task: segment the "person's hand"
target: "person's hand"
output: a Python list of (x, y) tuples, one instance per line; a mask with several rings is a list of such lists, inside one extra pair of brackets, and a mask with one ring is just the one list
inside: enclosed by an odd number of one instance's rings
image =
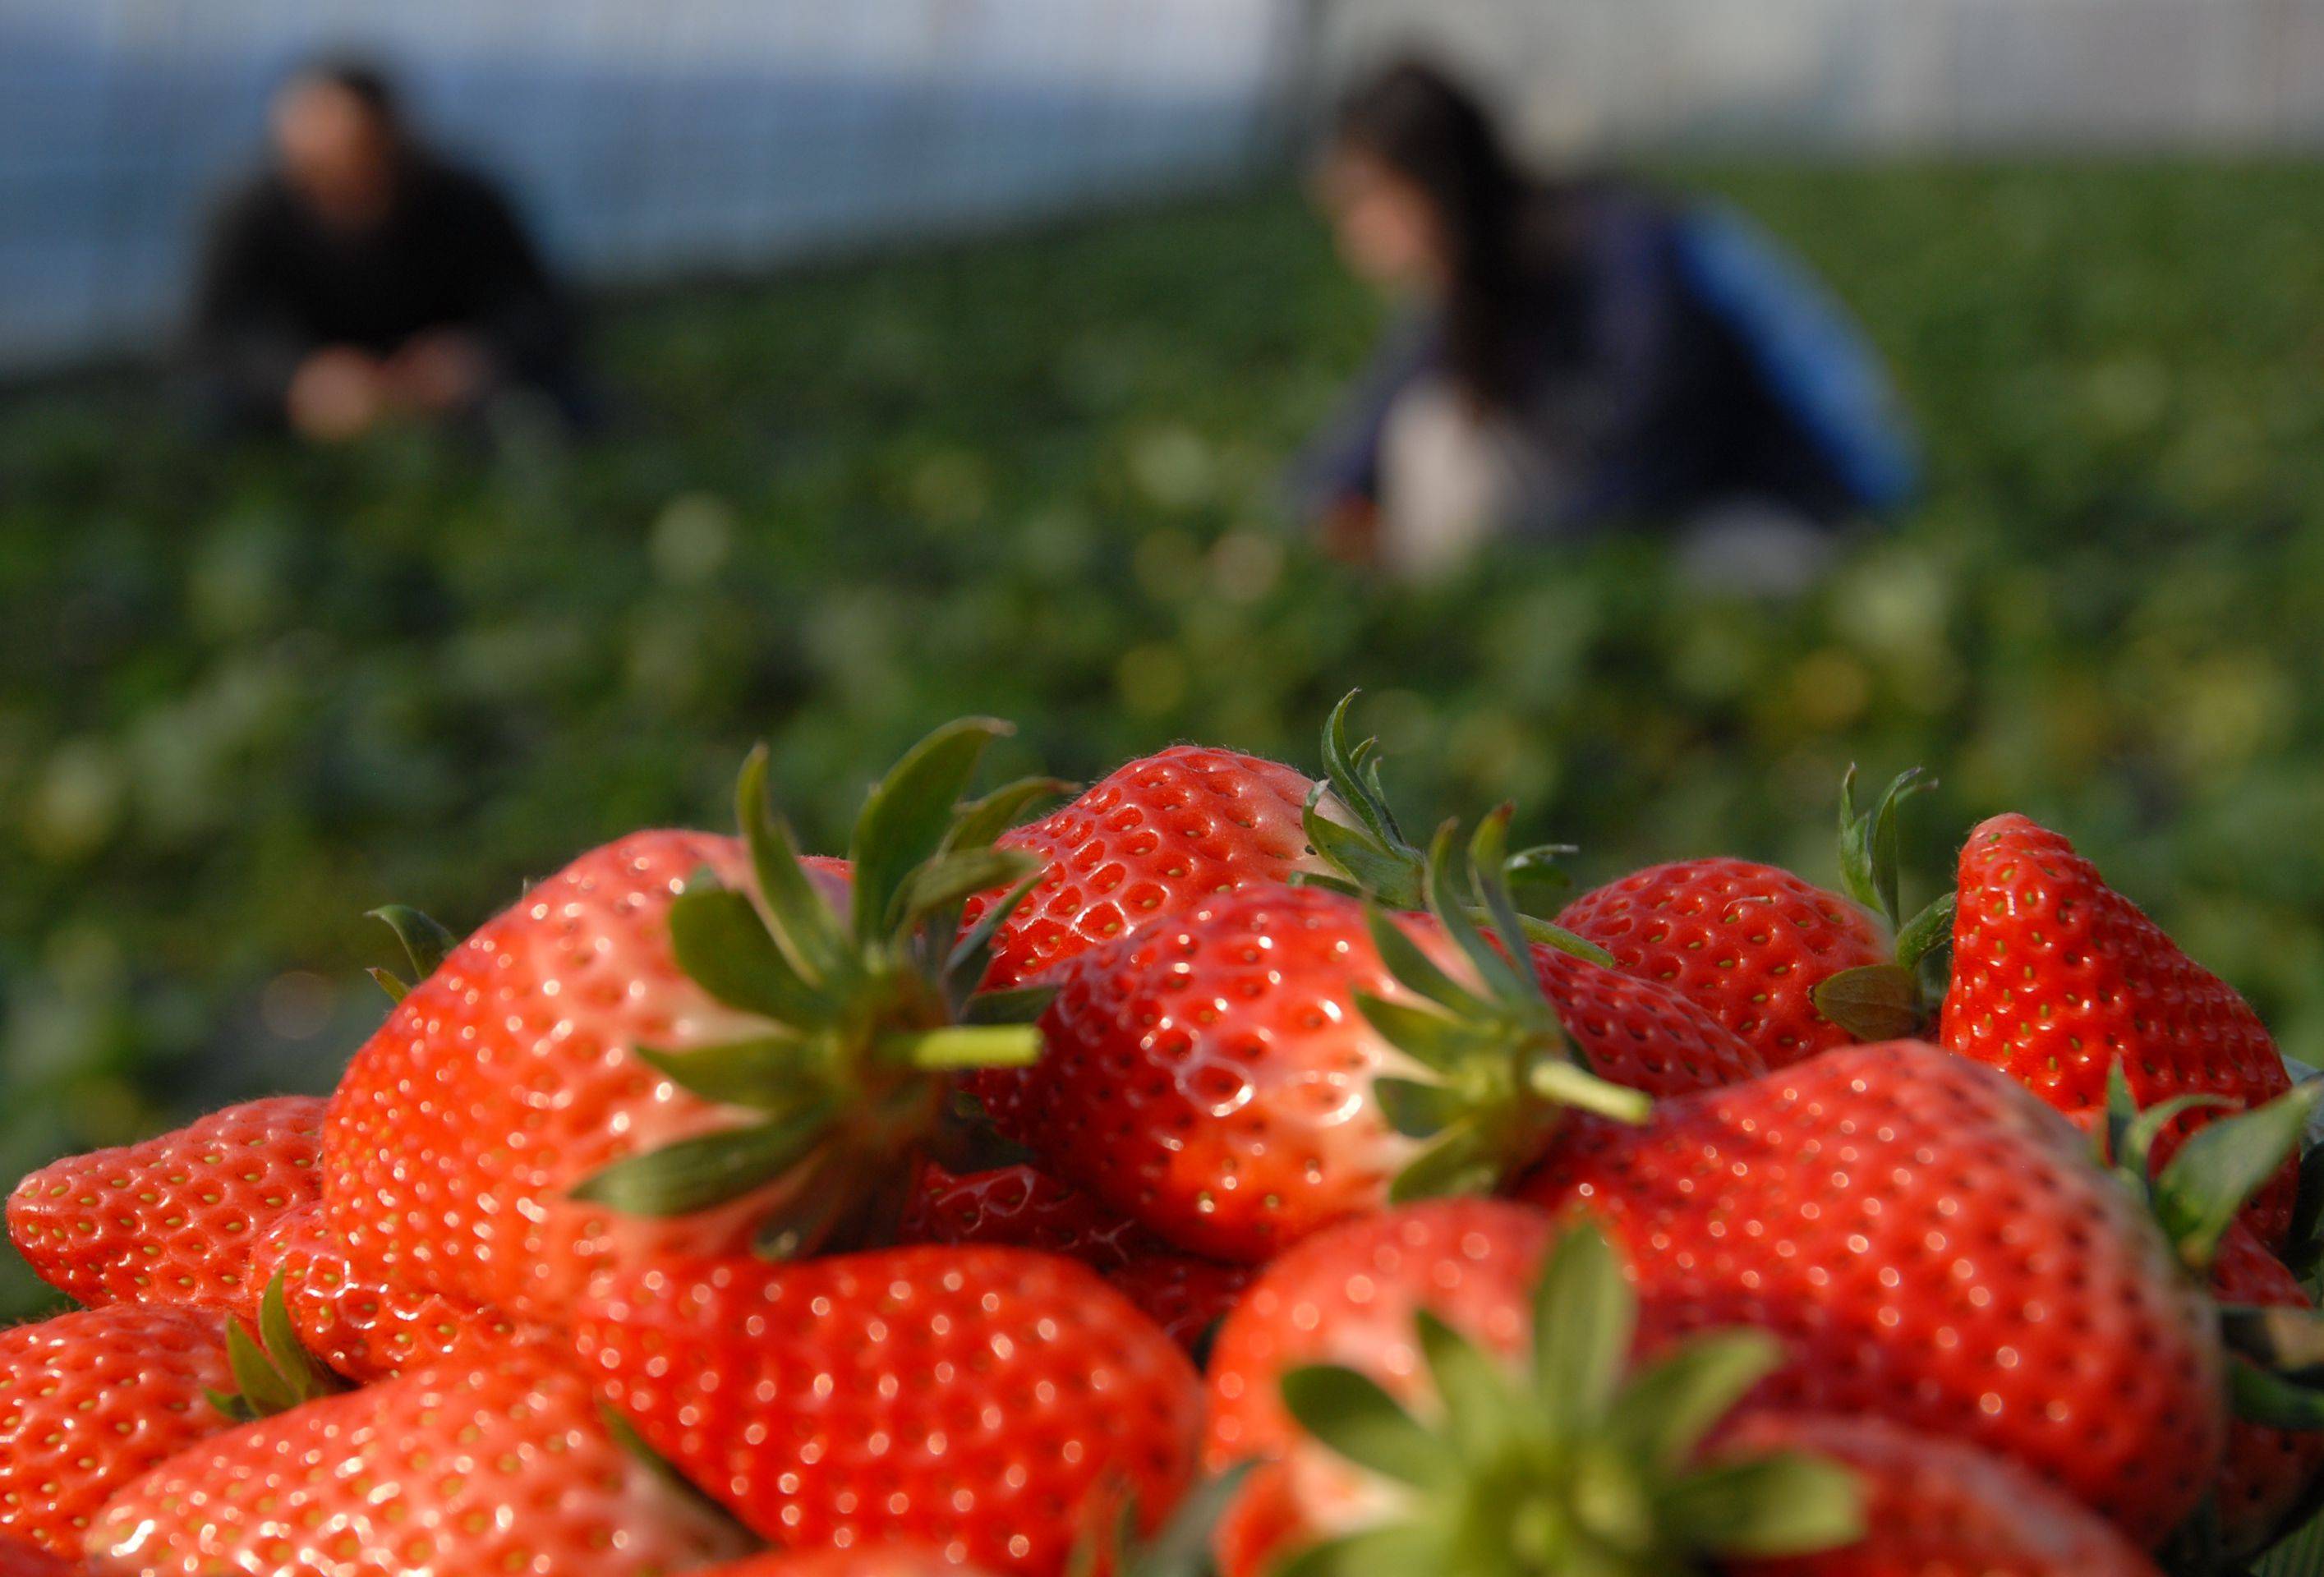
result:
[(437, 330), (416, 336), (397, 351), (385, 369), (392, 389), (399, 400), (415, 409), (436, 413), (456, 410), (474, 402), (488, 386), (493, 374), (489, 352), (473, 337), (456, 330)]
[(349, 346), (332, 346), (313, 352), (300, 364), (289, 386), (285, 413), (293, 430), (312, 441), (338, 442), (356, 437), (374, 424), (383, 410), (386, 398), (379, 364), (365, 353)]
[(1351, 496), (1322, 516), (1316, 526), (1318, 545), (1328, 557), (1357, 567), (1372, 567), (1379, 558), (1379, 519), (1377, 506), (1368, 499)]

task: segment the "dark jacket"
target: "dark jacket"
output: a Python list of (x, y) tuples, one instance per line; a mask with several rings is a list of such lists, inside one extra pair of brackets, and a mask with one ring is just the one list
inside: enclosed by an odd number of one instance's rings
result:
[(507, 201), (489, 181), (424, 154), (414, 154), (401, 176), (394, 208), (381, 226), (360, 234), (335, 230), (323, 224), (278, 175), (262, 177), (221, 205), (208, 237), (194, 309), (195, 354), (215, 394), (254, 416), (279, 418), (291, 375), (306, 355), (327, 345), (350, 345), (383, 356), (429, 329), (457, 328), (480, 337), (505, 377), (526, 383), (555, 383), (569, 372), (576, 337), (572, 313)]
[[(1523, 320), (1511, 327), (1526, 373), (1521, 392), (1501, 415), (1524, 435), (1557, 484), (1554, 494), (1528, 502), (1517, 527), (1556, 535), (1617, 521), (1675, 521), (1705, 506), (1745, 498), (1778, 503), (1814, 520), (1831, 520), (1848, 512), (1845, 493), (1727, 324), (1689, 286), (1675, 218), (1654, 200), (1609, 186), (1575, 193), (1563, 256), (1539, 271)], [(1420, 381), (1448, 376), (1441, 327), (1421, 320), (1390, 336), (1338, 415), (1293, 469), (1294, 506), (1316, 517), (1351, 499), (1378, 500), (1383, 427), (1399, 395)]]

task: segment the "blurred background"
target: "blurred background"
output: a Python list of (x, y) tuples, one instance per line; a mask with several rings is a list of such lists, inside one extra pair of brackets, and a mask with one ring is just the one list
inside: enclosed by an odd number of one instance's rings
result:
[[(1016, 719), (1009, 761), (1084, 778), (1177, 738), (1233, 745), (1313, 768), (1323, 712), (1353, 686), (1415, 823), (1515, 796), (1525, 834), (1575, 843), (1584, 885), (1651, 860), (1718, 851), (1775, 859), (1829, 884), (1840, 773), (1927, 764), (1943, 785), (1909, 813), (1907, 903), (1933, 893), (1970, 821), (2011, 807), (2061, 826), (2200, 957), (2255, 999), (2292, 1055), (2324, 1061), (2324, 0), (870, 0), (807, 3), (456, 0), (0, 0), (0, 1174), (255, 1092), (324, 1088), (386, 1006), (362, 972), (393, 948), (364, 910), (405, 901), (465, 930), (580, 849), (647, 822), (726, 825), (731, 777), (752, 740), (770, 739), (780, 799), (827, 846), (879, 769), (935, 722), (972, 710)], [(1401, 580), (1327, 548), (1286, 503), (1281, 477), (1398, 310), (1342, 263), (1310, 180), (1342, 93), (1416, 44), (1485, 97), (1536, 170), (1599, 167), (1744, 215), (1830, 294), (1895, 383), (1923, 472), (1911, 503), (1831, 535), (1812, 578), (1766, 596), (1690, 571), (1670, 531), (1508, 532), (1435, 575)], [(190, 327), (220, 193), (260, 166), (284, 76), (319, 51), (355, 49), (391, 69), (426, 141), (499, 183), (578, 312), (587, 420), (389, 420), (334, 444), (219, 429), (189, 400)], [(0, 1277), (0, 1314), (34, 1296)]]

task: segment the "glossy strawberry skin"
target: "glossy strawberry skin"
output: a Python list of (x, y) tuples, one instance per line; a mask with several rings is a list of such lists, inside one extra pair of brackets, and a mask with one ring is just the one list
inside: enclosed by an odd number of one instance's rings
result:
[(302, 1347), (345, 1378), (364, 1385), (491, 1343), (508, 1343), (520, 1334), (516, 1322), (443, 1295), (414, 1291), (399, 1285), (336, 1235), (318, 1203), (287, 1215), (263, 1237), (253, 1256), (253, 1275), (262, 1286), (281, 1277), (285, 1305)]
[[(2154, 1159), (2165, 1162), (2188, 1133), (2220, 1114), (2263, 1104), (2291, 1087), (2282, 1062), (2263, 1023), (2231, 987), (2194, 963), (2128, 900), (2112, 890), (2066, 839), (2018, 815), (2004, 815), (1973, 828), (1960, 859), (1951, 982), (1942, 1010), (1940, 1037), (1947, 1048), (2008, 1073), (2047, 1102), (2089, 1126), (2105, 1108), (2108, 1070), (2119, 1060), (2141, 1109), (2186, 1093), (2224, 1096), (2233, 1106), (2189, 1111), (2163, 1137)], [(2270, 1248), (2282, 1246), (2297, 1181), (2290, 1162), (2254, 1203), (2245, 1218)]]
[[(1259, 758), (1201, 746), (1181, 745), (1129, 762), (1049, 816), (1001, 835), (999, 845), (1032, 852), (1047, 860), (1047, 872), (996, 937), (990, 985), (1010, 986), (1025, 982), (1094, 947), (1106, 945), (1154, 921), (1244, 884), (1283, 881), (1295, 872), (1324, 868), (1307, 850), (1301, 815), (1313, 782), (1296, 770)], [(978, 899), (969, 908), (972, 922), (987, 900)]]
[(1074, 1259), (1100, 1272), (1181, 1346), (1192, 1350), (1225, 1314), (1249, 1278), (1249, 1269), (1177, 1252), (1148, 1231), (1028, 1165), (1019, 1164), (957, 1176), (932, 1162), (923, 1162), (918, 1188), (906, 1211), (899, 1238), (901, 1242), (1023, 1248)]
[(1094, 1498), (1124, 1482), (1152, 1521), (1173, 1506), (1190, 1476), (1199, 1425), (1200, 1385), (1188, 1361), (1165, 1336), (1084, 1267), (1054, 1257), (1010, 1250), (918, 1246), (775, 1267), (752, 1259), (678, 1260), (615, 1276), (587, 1302), (575, 1330), (577, 1350), (605, 1396), (656, 1449), (763, 1536), (798, 1548), (895, 1539), (927, 1545), (956, 1558), (1031, 1577), (1061, 1572)]
[(1849, 900), (1775, 868), (1735, 859), (1711, 858), (1655, 865), (1580, 896), (1557, 917), (1558, 924), (1608, 950), (1626, 972), (1670, 986), (1739, 1038), (1771, 1068), (1779, 1068), (1851, 1041), (1849, 1032), (1821, 1016), (1811, 997), (1815, 985), (1843, 970), (1890, 962), (1894, 947), (1872, 916)]
[(1578, 1120), (1518, 1196), (1553, 1211), (1591, 1209), (1623, 1250), (1658, 1338), (1734, 1324), (1761, 1325), (1789, 1344), (1792, 1360), (1761, 1389), (1767, 1404), (1812, 1411), (1870, 1414), (1987, 1447), (2046, 1476), (2151, 1545), (2190, 1513), (2215, 1477), (2227, 1434), (2217, 1333), (2209, 1303), (2181, 1272), (2145, 1213), (2089, 1159), (2082, 1135), (2006, 1079), (1930, 1046), (1904, 1042), (1844, 1048), (1736, 1087), (1665, 1102), (1639, 1128)]
[(1531, 948), (1534, 967), (1566, 1034), (1593, 1072), (1614, 1083), (1659, 1097), (1743, 1082), (1766, 1072), (1766, 1064), (1752, 1047), (1679, 992), (1660, 982), (1605, 967), (1544, 943)]
[(1289, 1370), (1319, 1362), (1357, 1367), (1407, 1402), (1417, 1395), (1424, 1369), (1415, 1337), (1414, 1314), (1424, 1306), (1491, 1351), (1514, 1354), (1526, 1333), (1522, 1318), (1554, 1228), (1550, 1217), (1536, 1209), (1502, 1200), (1452, 1199), (1426, 1202), (1342, 1224), (1301, 1242), (1258, 1276), (1217, 1335), (1207, 1376), (1205, 1470), (1221, 1472), (1240, 1460), (1282, 1458), (1302, 1437), (1278, 1399), (1279, 1381)]
[(78, 1556), (85, 1530), (111, 1495), (163, 1461), (233, 1425), (208, 1399), (208, 1392), (235, 1389), (226, 1358), (224, 1316), (212, 1309), (122, 1303), (0, 1332), (0, 1533), (42, 1545), (55, 1554)]
[(2162, 1577), (2150, 1558), (2106, 1520), (2014, 1464), (1984, 1451), (1873, 1418), (1763, 1413), (1739, 1423), (1724, 1444), (1754, 1452), (1798, 1451), (1852, 1468), (1863, 1488), (1868, 1537), (1853, 1545), (1806, 1557), (1729, 1563), (1726, 1577)]
[(918, 1548), (878, 1546), (825, 1550), (807, 1549), (773, 1552), (698, 1574), (695, 1577), (981, 1577), (977, 1572), (950, 1560), (940, 1553)]
[[(2266, 1546), (2272, 1537), (2305, 1502), (2309, 1491), (2324, 1471), (2324, 1434), (2275, 1430), (2237, 1419), (2231, 1423), (2217, 1494), (2224, 1547), (2232, 1554), (2247, 1555)], [(2296, 1277), (2240, 1223), (2224, 1236), (2211, 1274), (2212, 1295), (2222, 1305), (2310, 1307), (2310, 1301)]]
[(638, 1044), (678, 1051), (764, 1032), (765, 1023), (721, 1006), (682, 973), (672, 956), (666, 918), (675, 892), (703, 866), (731, 887), (747, 886), (746, 861), (735, 839), (688, 833), (647, 831), (586, 853), (475, 933), (413, 991), (356, 1055), (332, 1102), (323, 1137), (327, 1217), (343, 1240), (368, 1243), (374, 1265), (396, 1284), (554, 1324), (595, 1268), (664, 1252), (720, 1252), (741, 1248), (768, 1200), (755, 1194), (713, 1211), (665, 1220), (619, 1214), (571, 1199), (571, 1188), (612, 1161), (734, 1124), (737, 1114), (685, 1092), (633, 1055)]
[(587, 1383), (553, 1352), (513, 1348), (484, 1361), (450, 1363), (299, 1407), (180, 1454), (125, 1489), (106, 1507), (88, 1542), (93, 1567), (106, 1577), (206, 1577), (219, 1572), (265, 1572), (272, 1577), (326, 1577), (392, 1572), (399, 1577), (467, 1577), (495, 1572), (621, 1572), (624, 1577), (663, 1577), (743, 1554), (750, 1541), (609, 1437)]
[(274, 1221), (317, 1197), (323, 1100), (278, 1096), (225, 1109), (180, 1130), (142, 1143), (62, 1159), (23, 1179), (7, 1202), (9, 1233), (20, 1252), (42, 1278), (89, 1308), (124, 1301), (208, 1305), (252, 1318), (263, 1285), (252, 1286), (247, 1271), (254, 1243)]
[[(1354, 993), (1400, 994), (1370, 940), (1360, 901), (1321, 889), (1259, 885), (1216, 898), (1084, 958), (1067, 972), (1042, 1024), (1047, 1050), (1005, 1100), (987, 1103), (1001, 1131), (1034, 1149), (1050, 1170), (1185, 1250), (1234, 1263), (1260, 1263), (1314, 1230), (1383, 1204), (1389, 1183), (1419, 1147), (1391, 1131), (1370, 1094), (1373, 1076), (1406, 1065), (1357, 1012)], [(1452, 966), (1441, 935), (1416, 923), (1407, 927)]]

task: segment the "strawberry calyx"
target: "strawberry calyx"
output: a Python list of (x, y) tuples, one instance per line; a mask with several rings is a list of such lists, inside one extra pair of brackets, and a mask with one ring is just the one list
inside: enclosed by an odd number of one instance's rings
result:
[(1600, 1078), (1572, 1046), (1529, 959), (1527, 934), (1505, 879), (1506, 833), (1513, 809), (1505, 804), (1481, 821), (1462, 859), (1456, 848), (1457, 824), (1448, 820), (1436, 833), (1425, 862), (1429, 911), (1473, 970), (1477, 986), (1459, 982), (1434, 963), (1379, 900), (1365, 903), (1366, 927), (1392, 978), (1419, 1001), (1393, 1000), (1359, 991), (1354, 1002), (1370, 1027), (1416, 1065), (1412, 1073), (1378, 1076), (1373, 1095), (1394, 1130), (1425, 1146), (1391, 1184), (1390, 1201), (1400, 1204), (1441, 1194), (1486, 1191), (1537, 1157), (1568, 1108), (1587, 1111), (1620, 1121), (1643, 1122), (1651, 1106), (1646, 1095)]
[[(2101, 1159), (2133, 1194), (2147, 1204), (2181, 1263), (2196, 1277), (2208, 1277), (2223, 1240), (2249, 1200), (2298, 1149), (2324, 1094), (2324, 1081), (2306, 1082), (2262, 1106), (2209, 1122), (2189, 1138), (2160, 1169), (2151, 1166), (2152, 1150), (2169, 1124), (2188, 1111), (2231, 1105), (2223, 1096), (2202, 1094), (2180, 1095), (2140, 1110), (2120, 1061), (2110, 1067)], [(2324, 1431), (2324, 1314), (2301, 1307), (2222, 1305), (2218, 1312), (2227, 1356), (2230, 1401), (2237, 1417), (2275, 1429)]]
[[(1045, 987), (981, 992), (997, 930), (1039, 878), (1038, 856), (993, 844), (1027, 807), (1060, 788), (1050, 779), (1025, 779), (973, 801), (962, 800), (986, 745), (1010, 730), (996, 719), (969, 718), (943, 726), (917, 744), (870, 793), (852, 834), (847, 899), (835, 903), (809, 874), (790, 830), (768, 802), (764, 745), (746, 761), (738, 788), (739, 816), (758, 891), (731, 890), (704, 872), (672, 903), (668, 922), (674, 953), (682, 970), (718, 1002), (768, 1021), (763, 1035), (683, 1052), (639, 1046), (638, 1057), (699, 1098), (753, 1112), (753, 1120), (614, 1162), (577, 1185), (573, 1196), (629, 1213), (664, 1217), (704, 1211), (784, 1182), (759, 1234), (760, 1252), (780, 1259), (881, 1240), (899, 1213), (914, 1170), (908, 1160), (955, 1116), (949, 1076), (966, 1068), (1028, 1065), (1040, 1055), (1036, 1019), (1052, 993)], [(998, 889), (1006, 892), (964, 931), (966, 899)]]
[(261, 1299), (259, 1324), (255, 1334), (242, 1319), (228, 1320), (226, 1333), (228, 1363), (236, 1388), (234, 1392), (208, 1391), (207, 1399), (222, 1416), (239, 1423), (254, 1422), (283, 1414), (304, 1403), (343, 1392), (350, 1388), (307, 1351), (298, 1336), (288, 1310), (285, 1272), (278, 1268)]
[(1213, 1577), (1213, 1544), (1218, 1526), (1256, 1464), (1245, 1462), (1204, 1478), (1186, 1491), (1162, 1526), (1149, 1538), (1140, 1539), (1141, 1510), (1134, 1492), (1121, 1489), (1095, 1499), (1093, 1516), (1069, 1556), (1064, 1577)]
[[(1297, 872), (1291, 881), (1371, 899), (1410, 912), (1429, 906), (1428, 854), (1407, 841), (1382, 786), (1379, 772), (1381, 752), (1376, 736), (1351, 742), (1346, 715), (1361, 690), (1351, 690), (1333, 707), (1322, 733), (1322, 755), (1325, 776), (1312, 788), (1303, 807), (1303, 828), (1311, 847), (1333, 871)], [(1556, 861), (1577, 851), (1572, 844), (1542, 844), (1500, 854), (1499, 876), (1513, 891), (1553, 895), (1571, 883)], [(1525, 935), (1609, 968), (1615, 963), (1607, 951), (1558, 926), (1520, 910)]]
[(415, 985), (429, 977), (458, 944), (458, 939), (443, 925), (419, 909), (404, 905), (391, 904), (368, 912), (367, 918), (376, 918), (390, 927), (402, 947), (413, 972), (409, 981), (389, 969), (375, 967), (366, 971), (395, 1003), (400, 1003)]
[(1893, 961), (1840, 971), (1817, 984), (1810, 993), (1818, 1011), (1862, 1042), (1914, 1038), (1928, 1027), (1942, 997), (1942, 982), (1932, 978), (1940, 957), (1950, 945), (1958, 897), (1948, 891), (1907, 918), (1900, 905), (1897, 816), (1901, 805), (1936, 785), (1917, 765), (1899, 774), (1869, 807), (1859, 808), (1857, 798), (1857, 768), (1852, 764), (1843, 776), (1839, 811), (1841, 881), (1849, 897), (1886, 921), (1896, 941)]
[(1596, 1577), (1659, 1577), (1716, 1559), (1778, 1558), (1848, 1545), (1865, 1533), (1861, 1488), (1849, 1470), (1805, 1452), (1728, 1452), (1703, 1449), (1738, 1402), (1782, 1361), (1781, 1344), (1763, 1332), (1741, 1328), (1696, 1336), (1636, 1370), (1628, 1363), (1638, 1316), (1637, 1297), (1602, 1232), (1583, 1220), (1566, 1228), (1552, 1249), (1533, 1297), (1532, 1351), (1515, 1367), (1491, 1357), (1425, 1308), (1416, 1314), (1417, 1346), (1440, 1402), (1436, 1416), (1424, 1422), (1364, 1373), (1324, 1364), (1294, 1370), (1281, 1379), (1282, 1399), (1295, 1421), (1317, 1443), (1389, 1485), (1393, 1510), (1379, 1523), (1305, 1548), (1275, 1569), (1275, 1577), (1406, 1577), (1414, 1572), (1529, 1577), (1586, 1572)]

